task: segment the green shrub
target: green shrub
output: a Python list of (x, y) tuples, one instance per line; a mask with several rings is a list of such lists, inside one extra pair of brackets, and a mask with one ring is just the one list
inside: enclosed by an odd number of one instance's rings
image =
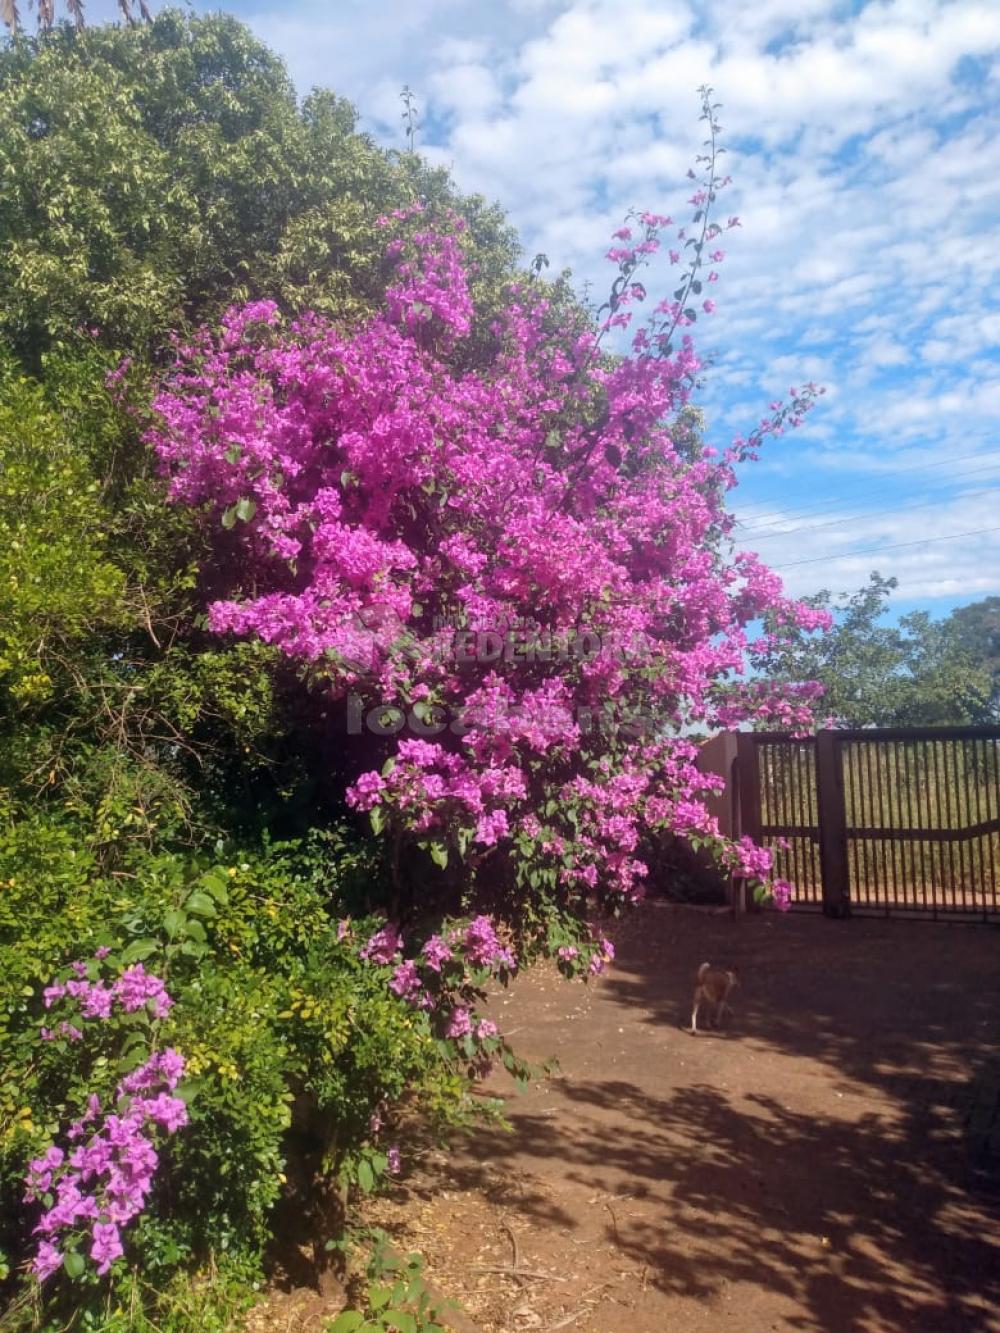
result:
[[(370, 1191), (390, 1169), (390, 1156), (370, 1123), (377, 1110), (390, 1125), (401, 1106), (438, 1124), (461, 1123), (474, 1113), (468, 1054), (433, 1031), (431, 1020), (387, 989), (389, 968), (364, 961), (357, 948), (378, 926), (378, 918), (363, 917), (338, 930), (339, 913), (362, 906), (380, 872), (372, 850), (336, 830), (296, 843), (218, 848), (216, 857), (169, 853), (138, 858), (130, 869), (105, 873), (73, 829), (41, 818), (0, 827), (0, 1187), (4, 1203), (0, 1250), (19, 1261), (30, 1253), (34, 1208), (20, 1206), (27, 1162), (58, 1140), (95, 1091), (107, 1105), (123, 1072), (148, 1057), (155, 1041), (178, 1049), (188, 1062), (180, 1092), (188, 1103), (190, 1123), (165, 1143), (148, 1210), (126, 1232), (127, 1260), (113, 1265), (112, 1296), (90, 1276), (52, 1279), (55, 1305), (94, 1302), (94, 1311), (117, 1298), (136, 1274), (166, 1301), (174, 1273), (196, 1271), (210, 1260), (246, 1283), (261, 1280), (273, 1209), (285, 1189), (290, 1158), (306, 1191), (325, 1180)], [(40, 1040), (40, 1028), (53, 1019), (42, 1006), (42, 988), (102, 945), (112, 951), (103, 965), (113, 971), (138, 962), (164, 979), (175, 1004), (153, 1036), (130, 1014), (86, 1030), (83, 1041)]]

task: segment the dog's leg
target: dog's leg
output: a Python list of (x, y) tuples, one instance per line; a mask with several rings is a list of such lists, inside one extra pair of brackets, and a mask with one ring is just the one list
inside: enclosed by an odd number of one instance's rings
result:
[(700, 996), (696, 991), (693, 1001), (691, 1024), (689, 1031), (694, 1034), (698, 1032), (697, 1025), (697, 1015), (700, 1003)]

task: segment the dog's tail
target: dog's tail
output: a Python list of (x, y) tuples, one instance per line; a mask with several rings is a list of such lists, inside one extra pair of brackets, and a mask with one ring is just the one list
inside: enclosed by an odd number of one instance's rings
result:
[(711, 967), (710, 963), (705, 962), (700, 965), (697, 974), (697, 979), (699, 983), (703, 981), (707, 973), (710, 971)]

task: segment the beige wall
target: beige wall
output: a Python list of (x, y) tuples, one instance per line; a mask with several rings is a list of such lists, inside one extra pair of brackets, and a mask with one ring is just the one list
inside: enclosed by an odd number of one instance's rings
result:
[(717, 734), (702, 745), (697, 762), (701, 772), (720, 774), (727, 782), (726, 790), (706, 798), (706, 804), (711, 813), (718, 819), (720, 830), (724, 836), (733, 837), (738, 833), (734, 825), (734, 813), (733, 766), (736, 756), (736, 734), (731, 732)]

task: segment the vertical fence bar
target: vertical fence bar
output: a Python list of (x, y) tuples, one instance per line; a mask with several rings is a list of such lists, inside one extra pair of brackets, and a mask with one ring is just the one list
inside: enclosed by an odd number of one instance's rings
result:
[[(935, 815), (932, 799), (934, 780), (932, 765), (933, 758), (930, 745), (925, 741), (920, 744), (924, 767), (924, 788), (922, 792), (921, 830), (925, 831), (934, 828)], [(921, 841), (923, 871), (929, 894), (929, 904), (932, 914), (937, 915), (937, 884), (940, 878), (934, 843), (924, 837)]]
[[(917, 800), (917, 814), (919, 819), (919, 760), (913, 745), (904, 741), (900, 747), (904, 760), (903, 768), (904, 776), (902, 790), (905, 795), (905, 822), (907, 829), (913, 831), (918, 825), (914, 819), (914, 795)], [(904, 844), (906, 851), (904, 858), (904, 868), (908, 864), (908, 871), (904, 871), (904, 881), (909, 883), (911, 896), (916, 900), (918, 881), (922, 907), (926, 910), (927, 906), (926, 885), (918, 866), (921, 861), (918, 844), (908, 839)], [(901, 795), (901, 819), (904, 815), (902, 808), (903, 800)]]
[[(799, 797), (796, 807), (796, 818), (801, 828), (806, 829), (813, 821), (809, 813), (809, 767), (802, 761), (808, 750), (803, 741), (795, 748), (795, 779)], [(800, 879), (801, 884), (809, 886), (802, 892), (808, 892), (810, 902), (816, 901), (816, 883), (812, 871), (812, 843), (807, 833), (803, 833), (796, 845)]]
[(854, 902), (863, 902), (870, 907), (873, 903), (872, 868), (872, 848), (868, 839), (851, 836), (853, 830), (866, 827), (868, 823), (866, 804), (868, 793), (863, 768), (868, 748), (863, 742), (849, 745), (849, 760), (847, 766), (850, 778), (849, 789), (845, 796), (845, 819), (848, 844), (853, 853), (854, 877), (849, 887), (849, 894)]
[[(972, 797), (969, 781), (969, 748), (963, 740), (956, 743), (956, 770), (960, 762), (961, 772), (956, 771), (956, 792), (960, 812), (959, 823), (961, 827), (968, 827), (973, 824)], [(963, 909), (976, 906), (975, 891), (975, 839), (962, 839), (959, 846), (962, 905)]]
[[(803, 806), (803, 826), (817, 829), (818, 819), (815, 809), (815, 748), (813, 744), (802, 746), (799, 757), (800, 777)], [(819, 878), (816, 861), (816, 836), (804, 838), (802, 852), (809, 884), (809, 892), (810, 902), (818, 903), (821, 897)]]
[(843, 774), (841, 748), (834, 732), (821, 729), (816, 737), (816, 766), (823, 909), (828, 916), (841, 917), (849, 914), (850, 906)]
[[(871, 742), (865, 746), (870, 756), (870, 764), (867, 770), (869, 783), (867, 827), (884, 829), (885, 823), (882, 813), (883, 788), (885, 783), (884, 752), (881, 742)], [(886, 840), (884, 836), (871, 840), (871, 849), (869, 856), (871, 867), (870, 873), (875, 883), (876, 896), (884, 905), (884, 910), (888, 913), (890, 901), (896, 897), (890, 886), (889, 864), (886, 854)], [(874, 767), (874, 782), (869, 774)]]
[[(945, 741), (944, 746), (946, 754), (946, 785), (950, 795), (949, 808), (947, 814), (949, 830), (953, 831), (961, 827), (963, 822), (958, 762), (960, 753), (959, 743)], [(949, 845), (952, 850), (953, 908), (964, 907), (964, 840), (949, 839)]]

